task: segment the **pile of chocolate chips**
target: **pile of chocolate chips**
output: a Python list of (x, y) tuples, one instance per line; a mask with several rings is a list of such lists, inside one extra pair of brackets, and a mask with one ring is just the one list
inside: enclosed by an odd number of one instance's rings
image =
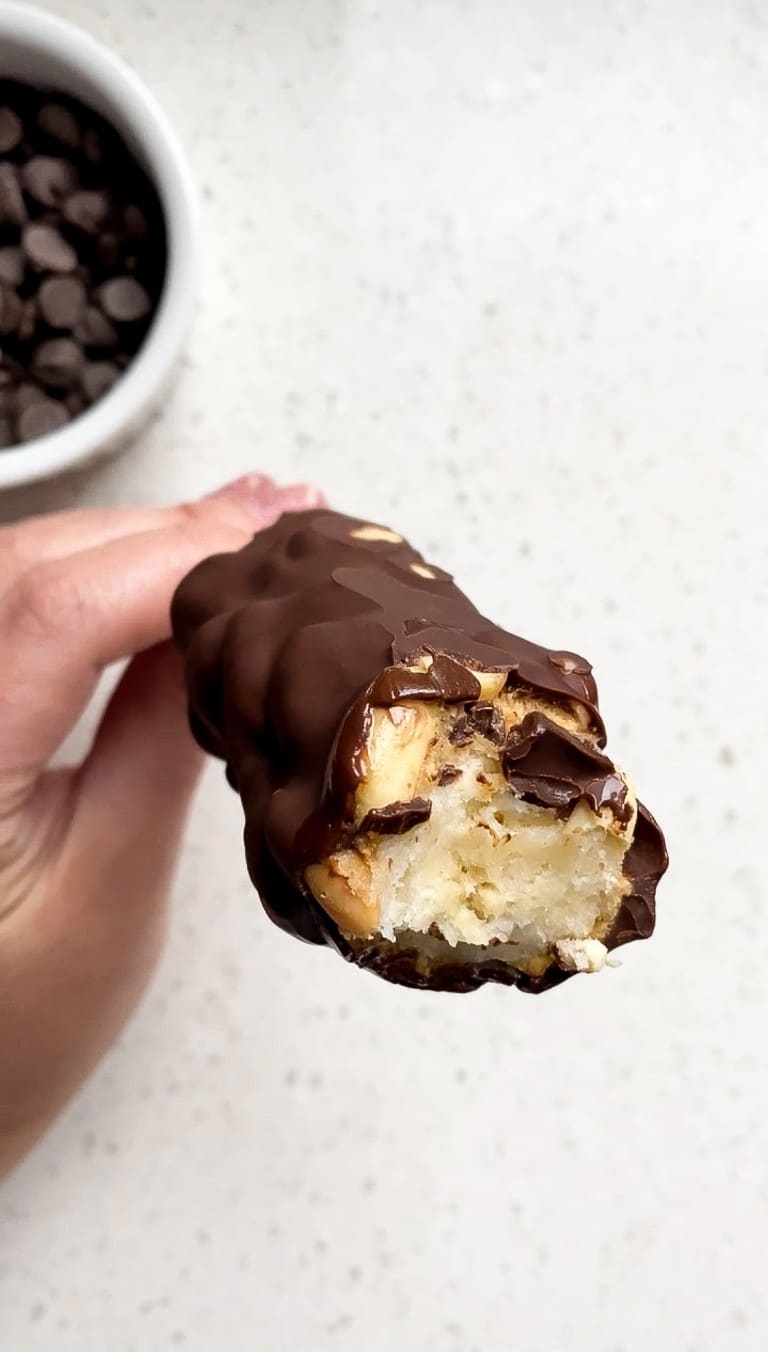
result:
[(0, 448), (31, 440), (58, 429), (108, 392), (141, 345), (161, 295), (166, 264), (166, 234), (158, 193), (114, 129), (78, 101), (0, 79)]

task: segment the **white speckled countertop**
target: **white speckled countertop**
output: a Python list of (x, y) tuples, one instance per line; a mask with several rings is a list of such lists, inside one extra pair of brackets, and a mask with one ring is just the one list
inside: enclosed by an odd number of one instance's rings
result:
[(395, 990), (271, 929), (244, 878), (238, 804), (211, 766), (181, 866), (173, 940), (151, 993), (117, 1048), (54, 1131), (0, 1194), (0, 1346), (12, 1352), (583, 1352), (763, 1352), (768, 1344), (768, 1100), (765, 837), (768, 358), (768, 15), (749, 0), (546, 3), (499, 0), (155, 0), (62, 0), (54, 7), (114, 44), (153, 85), (183, 133), (204, 195), (208, 280), (186, 372), (163, 419), (131, 454), (88, 475), (3, 498), (3, 515), (77, 503), (173, 500), (255, 467), (319, 480), (338, 505), (395, 523), (453, 571), (491, 614), (532, 638), (585, 652), (594, 660), (614, 749), (667, 829), (674, 866), (661, 890), (658, 937), (626, 952), (622, 969), (575, 981), (539, 1000), (497, 989), (449, 999)]

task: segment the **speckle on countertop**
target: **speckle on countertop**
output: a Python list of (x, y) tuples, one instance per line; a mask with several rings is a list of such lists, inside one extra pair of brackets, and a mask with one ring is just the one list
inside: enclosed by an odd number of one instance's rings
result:
[(668, 831), (673, 868), (660, 890), (658, 936), (622, 954), (621, 969), (574, 981), (538, 1000), (494, 988), (461, 1000), (392, 989), (269, 926), (244, 875), (239, 807), (217, 765), (207, 771), (176, 887), (176, 923), (156, 984), (130, 1027), (69, 1112), (0, 1194), (0, 1345), (29, 1352), (131, 1351), (391, 1352), (763, 1352), (768, 1345), (768, 1116), (765, 839), (768, 635), (767, 470), (768, 13), (745, 0), (559, 4), (502, 1), (172, 0), (154, 4), (57, 0), (48, 6), (111, 42), (153, 86), (186, 141), (201, 193), (207, 252), (204, 296), (185, 368), (161, 420), (123, 459), (0, 499), (4, 518), (47, 507), (187, 498), (253, 468), (320, 482), (336, 505), (400, 527), (456, 575), (489, 614), (529, 637), (585, 653), (595, 662), (612, 748)]

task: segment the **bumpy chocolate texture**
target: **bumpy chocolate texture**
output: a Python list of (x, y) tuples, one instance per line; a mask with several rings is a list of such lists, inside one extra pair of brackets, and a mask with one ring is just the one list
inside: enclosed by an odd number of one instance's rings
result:
[[(450, 711), (449, 743), (458, 751), (478, 735), (499, 758), (508, 785), (523, 802), (554, 810), (563, 819), (579, 802), (610, 815), (616, 830), (632, 830), (623, 858), (623, 895), (601, 940), (607, 950), (653, 933), (655, 887), (667, 864), (662, 834), (647, 809), (630, 801), (627, 782), (602, 752), (605, 736), (590, 665), (575, 654), (543, 648), (506, 632), (485, 620), (447, 574), (426, 561), (398, 535), (387, 529), (322, 509), (284, 515), (239, 552), (205, 560), (182, 582), (172, 603), (174, 639), (186, 656), (191, 728), (202, 748), (226, 761), (228, 779), (243, 801), (248, 869), (270, 919), (289, 933), (311, 943), (332, 945), (344, 957), (400, 984), (465, 992), (491, 980), (534, 992), (559, 983), (575, 969), (551, 954), (536, 970), (522, 971), (489, 948), (480, 955), (465, 946), (435, 959), (410, 946), (346, 933), (308, 887), (306, 871), (367, 831), (392, 841), (424, 828), (433, 807), (428, 795), (376, 806), (355, 823), (355, 796), (365, 775), (365, 752), (376, 711), (427, 706)], [(492, 699), (482, 698), (488, 673), (499, 673), (494, 687), (523, 702), (521, 715), (509, 729)], [(434, 776), (435, 787), (449, 785), (462, 771), (446, 762)]]

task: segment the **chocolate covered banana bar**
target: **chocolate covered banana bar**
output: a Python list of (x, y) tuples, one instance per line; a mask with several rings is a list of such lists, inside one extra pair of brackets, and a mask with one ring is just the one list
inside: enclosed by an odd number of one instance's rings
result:
[(388, 528), (323, 509), (286, 514), (238, 553), (216, 556), (200, 564), (178, 587), (171, 610), (175, 640), (185, 654), (191, 727), (202, 748), (226, 761), (228, 779), (243, 801), (248, 869), (270, 918), (295, 937), (332, 946), (348, 960), (403, 985), (465, 992), (491, 980), (538, 992), (574, 974), (602, 969), (610, 950), (653, 931), (655, 888), (668, 863), (661, 831), (625, 775), (605, 754), (605, 733), (590, 665), (576, 654), (542, 648), (490, 624), (445, 574)]

